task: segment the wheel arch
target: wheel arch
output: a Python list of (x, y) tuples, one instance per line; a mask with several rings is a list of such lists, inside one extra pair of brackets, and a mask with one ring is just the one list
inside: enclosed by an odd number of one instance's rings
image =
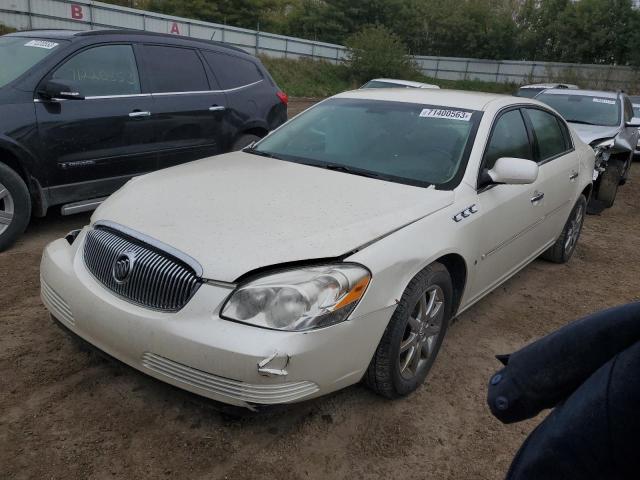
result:
[(466, 287), (468, 272), (466, 261), (462, 256), (456, 253), (450, 253), (436, 259), (432, 262), (430, 264), (437, 262), (445, 266), (451, 277), (454, 295), (452, 308), (453, 316), (455, 316), (460, 305)]
[(47, 205), (46, 199), (43, 193), (40, 181), (33, 176), (29, 168), (25, 163), (29, 163), (31, 159), (29, 155), (23, 152), (16, 151), (13, 145), (0, 138), (0, 162), (6, 165), (17, 173), (25, 183), (29, 191), (32, 203), (32, 212), (37, 216), (42, 216), (46, 215)]

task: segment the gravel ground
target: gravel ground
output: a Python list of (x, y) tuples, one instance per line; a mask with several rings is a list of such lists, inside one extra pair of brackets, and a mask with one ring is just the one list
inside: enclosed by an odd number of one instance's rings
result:
[(109, 479), (113, 478), (236, 479), (361, 479), (409, 477), (431, 479), (502, 479), (514, 453), (539, 419), (506, 427), (491, 417), (485, 404), (486, 381), (499, 366), (493, 355), (510, 352), (576, 318), (602, 308), (640, 299), (640, 279), (636, 271), (640, 261), (640, 181), (640, 165), (635, 163), (631, 183), (621, 189), (615, 207), (598, 216), (588, 216), (576, 254), (568, 265), (555, 265), (538, 260), (461, 316), (451, 327), (439, 357), (426, 384), (410, 397), (393, 402), (377, 397), (360, 384), (323, 398), (258, 414), (231, 409), (160, 383), (134, 370), (82, 349), (52, 323), (39, 299), (39, 261), (44, 244), (88, 222), (88, 215), (64, 217), (54, 214), (35, 220), (15, 247), (0, 255), (0, 479)]

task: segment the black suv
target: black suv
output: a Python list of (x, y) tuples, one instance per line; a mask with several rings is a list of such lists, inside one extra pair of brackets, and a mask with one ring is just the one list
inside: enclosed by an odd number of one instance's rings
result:
[(22, 31), (0, 37), (0, 251), (6, 249), (25, 229), (31, 215), (44, 216), (51, 205), (62, 205), (63, 215), (92, 209), (132, 177), (151, 171), (244, 147), (286, 121), (287, 96), (281, 91), (258, 59), (241, 50), (211, 41), (129, 30), (63, 31)]

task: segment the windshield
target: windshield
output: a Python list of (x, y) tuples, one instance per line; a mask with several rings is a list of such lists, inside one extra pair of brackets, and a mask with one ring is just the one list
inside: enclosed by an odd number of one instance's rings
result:
[(619, 126), (621, 121), (620, 112), (620, 103), (618, 99), (582, 95), (556, 94), (542, 93), (536, 99), (542, 101), (558, 111), (568, 122), (604, 126)]
[(360, 88), (414, 88), (418, 88), (417, 86), (401, 84), (373, 80), (368, 82)]
[(640, 118), (640, 103), (638, 104), (633, 104), (634, 117)]
[(4, 86), (16, 79), (37, 63), (60, 47), (60, 41), (55, 41), (24, 37), (0, 36), (0, 87)]
[(290, 161), (408, 184), (422, 186), (446, 184), (454, 179), (459, 170), (463, 170), (467, 155), (466, 146), (472, 143), (473, 133), (482, 113), (469, 110), (447, 107), (396, 102), (352, 99), (332, 99), (321, 103), (302, 114), (262, 140), (255, 149), (248, 149), (249, 153), (268, 156)]

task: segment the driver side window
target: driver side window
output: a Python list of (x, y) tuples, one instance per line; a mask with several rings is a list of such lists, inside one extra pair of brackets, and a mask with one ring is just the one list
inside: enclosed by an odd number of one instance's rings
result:
[(137, 66), (132, 47), (128, 45), (103, 45), (82, 51), (68, 60), (53, 73), (52, 79), (56, 80), (73, 82), (84, 96), (104, 96), (137, 94), (141, 92)]
[(493, 129), (485, 155), (484, 164), (484, 168), (489, 169), (493, 168), (497, 160), (502, 157), (511, 157), (527, 159), (531, 160), (533, 157), (527, 132), (522, 115), (519, 110), (512, 110), (500, 116)]

